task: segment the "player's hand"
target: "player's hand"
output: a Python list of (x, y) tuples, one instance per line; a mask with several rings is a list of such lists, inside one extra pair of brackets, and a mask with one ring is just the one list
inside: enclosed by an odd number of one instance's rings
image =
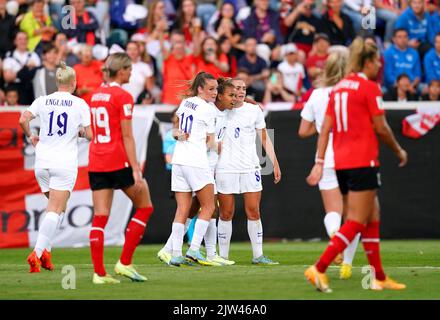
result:
[(33, 135), (31, 135), (30, 139), (29, 137), (30, 141), (34, 147), (36, 146), (39, 141), (39, 136)]
[(399, 163), (399, 167), (402, 167), (406, 165), (408, 161), (408, 156), (407, 152), (403, 149), (400, 149), (398, 153), (397, 152), (397, 157), (398, 157), (400, 161)]
[(133, 176), (135, 184), (134, 184), (136, 191), (139, 191), (142, 185), (143, 178), (142, 173), (142, 171), (138, 170), (134, 170), (133, 172)]
[(323, 165), (321, 164), (315, 164), (311, 171), (309, 175), (306, 179), (307, 183), (311, 186), (315, 186), (318, 184), (322, 177), (323, 171)]
[(80, 127), (78, 132), (78, 136), (81, 138), (85, 138), (86, 134), (85, 129), (82, 127)]
[(277, 184), (281, 181), (281, 172), (279, 164), (275, 164), (277, 165), (274, 165), (274, 183)]
[(178, 132), (177, 139), (179, 141), (186, 141), (188, 140), (190, 135), (188, 135), (190, 134), (183, 131), (179, 130)]

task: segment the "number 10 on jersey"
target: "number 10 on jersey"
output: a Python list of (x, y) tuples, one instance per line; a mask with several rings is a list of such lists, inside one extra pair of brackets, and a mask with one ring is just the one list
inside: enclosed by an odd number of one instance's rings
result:
[(186, 117), (184, 113), (182, 113), (180, 119), (180, 130), (186, 133), (190, 134), (192, 129), (193, 119), (193, 115), (190, 115)]

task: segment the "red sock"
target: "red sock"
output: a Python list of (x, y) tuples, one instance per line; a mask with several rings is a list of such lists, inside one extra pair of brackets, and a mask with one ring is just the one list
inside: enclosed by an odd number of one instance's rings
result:
[(369, 262), (372, 267), (374, 268), (375, 274), (376, 279), (381, 281), (386, 279), (386, 277), (381, 264), (380, 251), (380, 242), (379, 231), (380, 221), (375, 221), (368, 224), (361, 234), (362, 236), (362, 240), (363, 246)]
[(145, 231), (146, 225), (153, 211), (153, 207), (148, 207), (144, 208), (140, 208), (136, 210), (135, 214), (132, 218), (127, 227), (125, 237), (125, 241), (122, 253), (120, 260), (122, 264), (127, 265), (131, 265), (133, 255), (136, 248), (143, 236)]
[(105, 270), (103, 256), (104, 254), (104, 229), (106, 225), (108, 220), (108, 216), (98, 215), (95, 214), (92, 223), (92, 227), (89, 238), (90, 238), (90, 242), (91, 254), (94, 267), (94, 272), (101, 276), (107, 275)]
[(316, 267), (319, 272), (324, 273), (328, 267), (337, 255), (339, 253), (343, 251), (349, 244), (353, 240), (357, 233), (361, 232), (365, 227), (364, 225), (357, 222), (351, 220), (347, 220), (339, 230), (332, 238), (328, 246), (316, 264)]

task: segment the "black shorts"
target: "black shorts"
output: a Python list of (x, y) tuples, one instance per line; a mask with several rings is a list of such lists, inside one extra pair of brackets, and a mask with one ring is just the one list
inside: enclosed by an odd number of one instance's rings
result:
[(121, 169), (116, 171), (106, 172), (88, 172), (91, 190), (114, 189), (122, 189), (134, 185), (134, 180), (131, 166), (127, 168)]
[(337, 179), (341, 193), (345, 195), (349, 191), (361, 191), (378, 189), (381, 185), (381, 180), (380, 176), (379, 167), (366, 167), (362, 168), (337, 170), (336, 171)]

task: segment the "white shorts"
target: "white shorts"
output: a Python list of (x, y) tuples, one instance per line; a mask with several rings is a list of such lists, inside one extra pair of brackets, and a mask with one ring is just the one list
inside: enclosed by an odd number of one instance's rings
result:
[(216, 173), (216, 185), (218, 193), (227, 194), (240, 194), (252, 192), (258, 192), (262, 190), (262, 179), (260, 170), (248, 173)]
[(77, 170), (61, 169), (47, 169), (35, 168), (35, 176), (38, 182), (42, 192), (45, 193), (49, 191), (49, 189), (58, 190), (64, 191), (65, 190), (72, 192), (76, 182), (77, 174)]
[(204, 169), (195, 167), (185, 166), (173, 164), (172, 169), (171, 190), (175, 192), (185, 192), (198, 191), (205, 187), (208, 184), (214, 184), (214, 178), (212, 173), (209, 168)]
[(336, 171), (332, 168), (324, 168), (323, 171), (323, 175), (319, 183), (319, 190), (329, 190), (334, 189), (339, 187), (338, 180), (337, 181)]

